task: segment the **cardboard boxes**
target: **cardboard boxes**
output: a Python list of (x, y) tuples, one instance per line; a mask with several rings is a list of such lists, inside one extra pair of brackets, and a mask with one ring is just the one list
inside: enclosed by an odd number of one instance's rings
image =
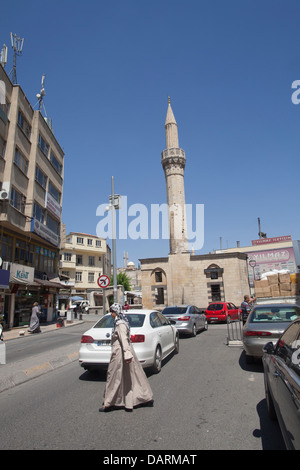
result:
[(287, 273), (282, 273), (272, 273), (268, 274), (266, 279), (254, 282), (255, 290), (255, 295), (257, 298), (264, 297), (270, 297), (291, 296), (300, 295), (300, 273), (291, 274)]

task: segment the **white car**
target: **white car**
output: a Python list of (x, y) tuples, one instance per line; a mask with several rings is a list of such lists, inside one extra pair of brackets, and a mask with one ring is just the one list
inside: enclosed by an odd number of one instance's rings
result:
[[(154, 373), (160, 372), (161, 368), (162, 360), (174, 351), (176, 355), (179, 351), (179, 335), (177, 329), (173, 326), (172, 322), (167, 319), (159, 312), (151, 310), (136, 310), (130, 309), (126, 314), (130, 324), (131, 341), (141, 365), (145, 368), (151, 368)], [(79, 352), (79, 362), (82, 367), (87, 370), (92, 370), (98, 368), (107, 368), (110, 360), (111, 352), (111, 336), (113, 324), (113, 318), (109, 314), (102, 317), (92, 328), (85, 332), (81, 339), (81, 346)]]

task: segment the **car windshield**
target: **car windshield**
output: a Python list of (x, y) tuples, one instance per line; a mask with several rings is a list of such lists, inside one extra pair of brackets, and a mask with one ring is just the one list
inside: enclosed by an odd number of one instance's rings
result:
[(249, 319), (249, 323), (258, 323), (265, 322), (270, 323), (270, 322), (274, 323), (279, 322), (290, 322), (294, 320), (300, 316), (300, 308), (296, 306), (264, 306), (254, 309), (251, 313)]
[(162, 313), (164, 315), (180, 315), (187, 312), (187, 306), (183, 306), (185, 307), (169, 307), (163, 310)]
[[(132, 314), (128, 313), (127, 315), (126, 313), (126, 318), (128, 318), (130, 326), (131, 327), (133, 328), (138, 327), (142, 327), (144, 323), (145, 318), (145, 314)], [(101, 318), (98, 323), (93, 327), (95, 328), (113, 328), (113, 321), (114, 323), (113, 316), (109, 315)]]
[(210, 304), (207, 309), (207, 310), (218, 311), (223, 309), (223, 304)]

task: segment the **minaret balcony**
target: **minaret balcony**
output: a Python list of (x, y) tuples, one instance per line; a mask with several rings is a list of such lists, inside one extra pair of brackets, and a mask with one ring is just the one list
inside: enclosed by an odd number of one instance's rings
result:
[(179, 165), (183, 167), (184, 169), (186, 159), (184, 150), (180, 148), (171, 148), (164, 150), (161, 154), (161, 162), (164, 168), (167, 165)]

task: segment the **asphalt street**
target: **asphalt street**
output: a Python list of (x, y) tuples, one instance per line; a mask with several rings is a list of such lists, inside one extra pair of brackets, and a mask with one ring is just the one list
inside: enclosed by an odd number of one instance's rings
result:
[(196, 338), (181, 338), (180, 343), (180, 352), (165, 362), (160, 374), (148, 376), (154, 395), (154, 408), (138, 408), (131, 413), (121, 410), (108, 413), (99, 413), (105, 386), (106, 374), (102, 373), (91, 374), (85, 371), (74, 361), (0, 393), (0, 408), (1, 418), (0, 437), (2, 449), (95, 449), (104, 451), (119, 450), (219, 450), (223, 449), (238, 450), (285, 449), (278, 425), (269, 420), (265, 402), (262, 367), (260, 363), (251, 366), (246, 365), (242, 348), (226, 346), (226, 325), (210, 325), (208, 331), (198, 334)]

